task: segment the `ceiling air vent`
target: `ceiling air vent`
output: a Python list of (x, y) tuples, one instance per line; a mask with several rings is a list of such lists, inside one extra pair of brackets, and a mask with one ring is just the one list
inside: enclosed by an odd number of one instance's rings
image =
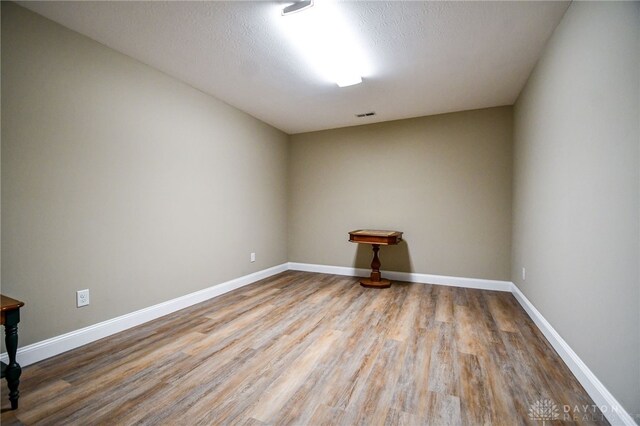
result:
[(356, 117), (361, 118), (366, 117), (373, 116), (377, 113), (373, 112), (368, 112), (366, 113), (356, 114)]

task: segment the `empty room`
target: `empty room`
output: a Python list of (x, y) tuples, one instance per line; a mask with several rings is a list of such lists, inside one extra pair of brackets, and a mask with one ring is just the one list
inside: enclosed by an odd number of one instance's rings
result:
[(2, 337), (1, 424), (6, 425), (622, 425), (640, 425), (640, 1), (360, 1), (316, 0), (312, 1), (2, 1), (1, 6), (1, 301)]

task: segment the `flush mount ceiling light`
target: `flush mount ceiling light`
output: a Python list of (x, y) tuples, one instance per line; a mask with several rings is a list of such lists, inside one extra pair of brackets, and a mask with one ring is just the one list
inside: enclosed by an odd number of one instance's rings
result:
[(326, 80), (336, 83), (339, 87), (343, 87), (361, 83), (363, 78), (368, 72), (365, 58), (350, 27), (341, 14), (337, 4), (328, 0), (316, 0), (295, 2), (281, 10), (281, 25), (288, 40), (295, 45), (300, 53), (317, 74)]
[(312, 6), (313, 6), (314, 2), (312, 0), (309, 0), (305, 1), (298, 1), (286, 7), (282, 10), (282, 16), (284, 16), (293, 13), (302, 11)]

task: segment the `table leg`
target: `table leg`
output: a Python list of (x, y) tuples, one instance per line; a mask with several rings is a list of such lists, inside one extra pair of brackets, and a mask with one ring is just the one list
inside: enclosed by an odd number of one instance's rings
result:
[(7, 318), (5, 325), (5, 342), (8, 354), (9, 362), (5, 370), (5, 374), (9, 390), (9, 398), (12, 409), (17, 409), (18, 405), (19, 391), (18, 392), (19, 380), (21, 373), (21, 367), (16, 361), (16, 356), (18, 341), (18, 333), (17, 320), (15, 323)]
[(380, 288), (389, 288), (391, 284), (391, 281), (381, 278), (381, 274), (379, 269), (381, 265), (378, 255), (379, 248), (379, 244), (372, 244), (373, 254), (373, 259), (371, 265), (372, 271), (369, 279), (362, 279), (360, 282), (361, 285), (365, 287)]

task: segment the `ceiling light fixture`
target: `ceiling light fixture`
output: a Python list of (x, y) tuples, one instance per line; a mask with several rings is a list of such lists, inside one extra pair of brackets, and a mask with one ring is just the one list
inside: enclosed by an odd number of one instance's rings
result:
[[(327, 0), (316, 0), (314, 1), (302, 1), (296, 2), (282, 9), (282, 27), (288, 40), (295, 44), (312, 68), (325, 79), (336, 83), (340, 88), (360, 83), (367, 72), (366, 60), (349, 25), (347, 25), (335, 2)], [(305, 13), (293, 13), (303, 11)]]
[(314, 3), (313, 0), (307, 0), (305, 1), (298, 1), (286, 7), (282, 10), (282, 16), (284, 16), (293, 13), (302, 11), (313, 6)]

